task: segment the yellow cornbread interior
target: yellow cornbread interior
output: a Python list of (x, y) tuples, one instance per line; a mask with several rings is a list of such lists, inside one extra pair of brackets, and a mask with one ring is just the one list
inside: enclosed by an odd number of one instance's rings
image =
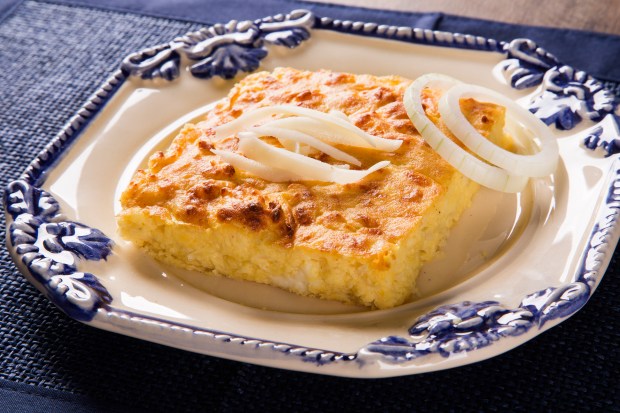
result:
[[(145, 169), (138, 170), (121, 198), (122, 210), (117, 218), (120, 234), (160, 261), (186, 268), (279, 287), (298, 294), (383, 309), (400, 305), (412, 296), (421, 266), (433, 258), (454, 224), (468, 207), (478, 187), (441, 159), (423, 140), (408, 119), (402, 103), (402, 96), (410, 81), (396, 76), (380, 77), (322, 71), (312, 72), (281, 68), (270, 73), (262, 72), (245, 77), (198, 125), (186, 125), (166, 151), (154, 153)], [(393, 153), (350, 147), (339, 147), (361, 161), (364, 169), (382, 160), (390, 160), (390, 165), (353, 184), (344, 185), (310, 181), (276, 183), (266, 181), (229, 165), (210, 151), (215, 148), (236, 151), (238, 139), (234, 136), (216, 142), (213, 128), (234, 119), (252, 109), (277, 104), (293, 104), (325, 112), (335, 109), (345, 113), (356, 126), (376, 136), (404, 141), (401, 147)], [(495, 105), (473, 102), (462, 106), (465, 114), (480, 131), (488, 136), (501, 133), (504, 112)], [(338, 163), (326, 155), (316, 154), (323, 162)], [(437, 101), (429, 95), (427, 104), (433, 106)]]

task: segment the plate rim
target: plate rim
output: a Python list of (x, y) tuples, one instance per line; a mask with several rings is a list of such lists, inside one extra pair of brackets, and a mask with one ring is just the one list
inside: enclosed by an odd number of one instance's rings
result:
[[(543, 83), (550, 72), (569, 71), (572, 78), (584, 82), (593, 80), (588, 74), (560, 64), (555, 57), (528, 39), (518, 39), (508, 42), (470, 35), (403, 26), (394, 26), (318, 17), (308, 10), (296, 10), (288, 14), (281, 14), (252, 21), (212, 25), (173, 40), (129, 55), (35, 158), (18, 179), (10, 183), (5, 191), (4, 204), (7, 221), (7, 246), (15, 263), (28, 280), (51, 299), (60, 309), (76, 320), (101, 328), (127, 334), (130, 327), (140, 327), (139, 338), (190, 350), (260, 364), (305, 371), (355, 377), (381, 377), (419, 373), (410, 361), (428, 354), (439, 354), (445, 358), (454, 353), (484, 348), (505, 337), (530, 336), (511, 347), (522, 344), (559, 321), (563, 321), (584, 306), (602, 278), (620, 236), (617, 216), (620, 210), (620, 160), (616, 158), (608, 175), (607, 195), (596, 211), (596, 218), (576, 277), (559, 292), (554, 286), (523, 298), (528, 303), (519, 309), (502, 309), (519, 313), (518, 322), (505, 328), (501, 334), (487, 335), (485, 343), (454, 342), (455, 335), (450, 333), (434, 344), (444, 344), (451, 338), (453, 348), (446, 350), (420, 351), (414, 342), (395, 336), (380, 338), (352, 354), (271, 341), (192, 326), (113, 307), (108, 292), (93, 274), (79, 273), (76, 265), (73, 273), (61, 278), (49, 268), (36, 271), (34, 252), (24, 247), (31, 222), (25, 222), (24, 215), (41, 219), (34, 224), (46, 225), (56, 218), (59, 208), (52, 195), (41, 189), (46, 177), (125, 82), (135, 77), (173, 80), (178, 74), (180, 54), (192, 38), (207, 42), (214, 37), (224, 35), (234, 39), (231, 43), (246, 41), (239, 34), (250, 32), (254, 37), (251, 49), (259, 49), (265, 44), (294, 48), (309, 38), (313, 30), (326, 30), (355, 35), (426, 45), (492, 52), (536, 66), (536, 70), (523, 74), (523, 66), (511, 71), (510, 83), (515, 89)], [(70, 250), (80, 258), (90, 260), (104, 260), (113, 248), (111, 241), (102, 233), (78, 223), (76, 227), (62, 230), (73, 231), (90, 231), (87, 246)], [(560, 292), (570, 295), (551, 315), (537, 321), (538, 334), (527, 333), (537, 324), (529, 322), (533, 311), (542, 312), (546, 303)], [(488, 311), (488, 320), (497, 321), (493, 308), (502, 304), (486, 302), (478, 303), (464, 302), (451, 305), (453, 311), (460, 314)], [(585, 143), (586, 148), (607, 151), (608, 156), (616, 155), (609, 148), (611, 143), (601, 137), (608, 131), (594, 131)], [(411, 334), (429, 332), (431, 319), (442, 314), (441, 306), (419, 317), (410, 330)], [(617, 108), (611, 107), (600, 120), (612, 124), (612, 139), (620, 136), (617, 132)], [(320, 368), (355, 361), (358, 367), (349, 371)], [(399, 369), (362, 369), (367, 365), (376, 365), (376, 361), (403, 367)], [(210, 76), (234, 77), (238, 70), (233, 73), (210, 67)], [(75, 292), (85, 287), (93, 291), (86, 303)], [(227, 350), (233, 344), (243, 349), (244, 356), (231, 356)], [(555, 118), (551, 120), (560, 128), (575, 121)], [(292, 366), (286, 362), (292, 359), (303, 362)], [(251, 71), (257, 68), (251, 63), (243, 71)], [(17, 204), (26, 204), (26, 211), (18, 209)], [(465, 358), (461, 365), (476, 361)], [(256, 65), (263, 58), (254, 55)], [(186, 344), (179, 346), (179, 340), (186, 340)]]

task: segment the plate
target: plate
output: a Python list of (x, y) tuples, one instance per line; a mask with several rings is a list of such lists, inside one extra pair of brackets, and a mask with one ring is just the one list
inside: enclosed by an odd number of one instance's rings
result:
[[(506, 42), (460, 34), (321, 18), (304, 9), (258, 20), (214, 25), (130, 55), (30, 165), (5, 191), (8, 249), (24, 276), (69, 316), (88, 325), (195, 352), (263, 365), (323, 374), (365, 378), (407, 375), (455, 367), (492, 357), (527, 341), (575, 313), (585, 304), (600, 282), (619, 238), (617, 214), (619, 205), (618, 108), (611, 91), (587, 74), (565, 65), (527, 38)], [(440, 258), (424, 267), (414, 300), (394, 309), (378, 311), (296, 296), (274, 288), (176, 269), (153, 261), (117, 235), (115, 220), (119, 196), (133, 174), (155, 149), (165, 148), (182, 124), (197, 118), (226, 94), (235, 81), (260, 67), (267, 70), (280, 66), (413, 77), (429, 72), (439, 72), (496, 90), (517, 101), (549, 125), (559, 142), (561, 161), (553, 176), (532, 181), (519, 195), (480, 190), (473, 205), (452, 232)]]

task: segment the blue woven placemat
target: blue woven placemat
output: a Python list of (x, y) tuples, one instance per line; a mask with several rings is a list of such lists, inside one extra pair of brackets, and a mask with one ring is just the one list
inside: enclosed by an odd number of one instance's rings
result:
[[(16, 411), (19, 401), (30, 403), (25, 411), (52, 411), (42, 402), (61, 400), (53, 409), (68, 411), (69, 404), (76, 411), (117, 411), (121, 410), (172, 411), (241, 410), (248, 406), (267, 411), (332, 411), (346, 408), (356, 411), (412, 411), (431, 409), (441, 411), (612, 411), (619, 407), (614, 385), (619, 371), (620, 298), (619, 269), (615, 257), (599, 288), (585, 308), (570, 319), (519, 348), (490, 360), (453, 370), (384, 380), (358, 380), (327, 377), (266, 368), (193, 354), (102, 331), (75, 322), (58, 311), (19, 274), (4, 247), (0, 251), (0, 389), (0, 411)], [(0, 24), (0, 188), (19, 175), (30, 161), (128, 53), (166, 41), (200, 25), (161, 18), (35, 1), (21, 2)], [(297, 2), (283, 1), (282, 12), (301, 6)], [(7, 394), (29, 394), (27, 399), (11, 399)], [(411, 25), (422, 16), (407, 15)], [(365, 11), (367, 20), (373, 20), (373, 12)], [(4, 235), (5, 221), (0, 218), (0, 229)]]

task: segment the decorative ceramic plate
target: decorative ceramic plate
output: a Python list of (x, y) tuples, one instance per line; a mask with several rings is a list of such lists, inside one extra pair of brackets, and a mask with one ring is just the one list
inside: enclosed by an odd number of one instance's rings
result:
[[(5, 199), (8, 226), (7, 243), (16, 263), (27, 278), (69, 316), (96, 327), (200, 353), (281, 368), (343, 376), (380, 377), (411, 374), (449, 368), (488, 358), (517, 346), (567, 318), (584, 305), (597, 286), (609, 262), (619, 237), (618, 220), (618, 106), (612, 93), (589, 75), (564, 65), (531, 41), (520, 39), (507, 43), (466, 35), (320, 18), (304, 10), (259, 20), (215, 25), (129, 56), (21, 176), (7, 187)], [(159, 264), (117, 236), (115, 219), (120, 192), (152, 152), (167, 146), (181, 125), (207, 112), (212, 104), (226, 95), (235, 80), (260, 66), (264, 69), (286, 66), (308, 70), (323, 69), (380, 75), (396, 74), (412, 79), (428, 72), (438, 72), (497, 90), (526, 107), (551, 127), (559, 142), (561, 161), (553, 176), (531, 181), (526, 190), (516, 195), (481, 189), (471, 208), (454, 229), (440, 258), (423, 268), (415, 300), (394, 309), (377, 311), (297, 296), (266, 286), (203, 275)]]

